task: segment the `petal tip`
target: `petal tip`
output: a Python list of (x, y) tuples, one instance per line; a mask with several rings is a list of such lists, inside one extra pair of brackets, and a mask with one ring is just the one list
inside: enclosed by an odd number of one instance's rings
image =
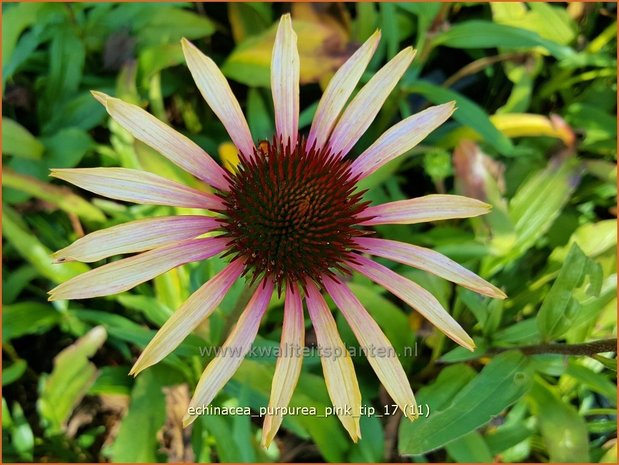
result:
[(108, 95), (104, 93), (99, 91), (91, 90), (91, 95), (98, 101), (105, 106), (107, 105), (107, 100), (108, 102), (109, 96)]
[(196, 420), (197, 416), (193, 415), (189, 415), (187, 412), (182, 419), (183, 428), (187, 428), (189, 426)]

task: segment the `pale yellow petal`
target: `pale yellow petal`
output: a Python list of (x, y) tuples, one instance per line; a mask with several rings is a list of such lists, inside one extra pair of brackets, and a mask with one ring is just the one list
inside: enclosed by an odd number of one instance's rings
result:
[(81, 299), (116, 294), (128, 290), (169, 270), (187, 263), (205, 259), (213, 256), (225, 250), (228, 240), (223, 238), (209, 237), (210, 238), (191, 239), (155, 249), (135, 256), (112, 262), (77, 276), (51, 290), (49, 300)]
[(179, 308), (173, 314), (159, 330), (144, 350), (132, 368), (130, 374), (136, 375), (143, 370), (157, 363), (174, 350), (200, 323), (214, 312), (227, 293), (230, 288), (243, 272), (244, 266), (242, 261), (238, 260), (230, 264), (191, 295), (187, 301)]
[(293, 29), (290, 14), (286, 14), (281, 17), (272, 53), (271, 72), (271, 86), (273, 98), (276, 129), (277, 134), (285, 144), (289, 140), (292, 147), (296, 146), (298, 131), (299, 105), (299, 80), (300, 68), (299, 55), (297, 47), (297, 36)]
[(474, 351), (475, 343), (454, 318), (447, 312), (433, 295), (418, 284), (367, 258), (356, 254), (353, 260), (349, 261), (348, 265), (394, 294), (416, 310), (441, 331), (456, 342), (469, 350)]
[(250, 348), (257, 334), (262, 317), (270, 301), (273, 289), (273, 283), (268, 279), (261, 283), (247, 305), (241, 316), (224, 344), (220, 349), (215, 357), (206, 368), (201, 377), (196, 388), (187, 413), (182, 420), (185, 427), (190, 424), (198, 417), (190, 412), (197, 407), (208, 406), (217, 394), (234, 374), (242, 362)]
[(209, 154), (192, 141), (138, 106), (123, 101), (100, 92), (92, 92), (95, 97), (104, 105), (110, 116), (137, 139), (145, 143), (191, 174), (220, 190), (227, 190), (228, 186), (223, 169), (213, 160)]
[(365, 252), (402, 263), (420, 269), (427, 271), (457, 284), (461, 285), (481, 294), (496, 298), (506, 299), (505, 293), (474, 273), (447, 257), (433, 250), (396, 241), (367, 237), (355, 238), (355, 242)]
[(378, 325), (348, 287), (340, 281), (325, 277), (323, 281), (327, 291), (346, 319), (358, 340), (370, 364), (376, 373), (379, 379), (391, 397), (400, 408), (406, 417), (414, 421), (418, 416), (416, 401), (406, 374), (393, 347)]
[(321, 149), (326, 143), (336, 122), (346, 103), (353, 92), (372, 57), (380, 40), (381, 32), (377, 30), (339, 69), (331, 79), (321, 98), (314, 117), (308, 138), (308, 146), (315, 145)]
[(304, 324), (302, 300), (298, 287), (294, 284), (289, 284), (286, 292), (280, 351), (276, 364), (272, 385), (268, 412), (274, 412), (274, 414), (268, 413), (265, 417), (263, 428), (262, 444), (265, 448), (269, 446), (276, 434), (282, 422), (282, 415), (278, 413), (283, 408), (287, 407), (289, 403), (301, 372), (304, 344)]
[(211, 217), (194, 215), (196, 216), (180, 216), (158, 217), (137, 220), (91, 233), (79, 239), (69, 246), (58, 251), (53, 254), (56, 263), (71, 261), (94, 262), (115, 255), (140, 252), (187, 239), (191, 239), (218, 228), (220, 224), (217, 220)]
[(369, 207), (359, 214), (360, 224), (364, 226), (384, 224), (411, 224), (450, 219), (475, 217), (486, 214), (491, 210), (491, 205), (472, 198), (454, 195), (433, 194), (407, 200), (397, 201)]
[(182, 38), (182, 46), (186, 61), (195, 82), (207, 103), (223, 124), (234, 143), (240, 151), (248, 157), (252, 157), (254, 152), (254, 146), (249, 127), (239, 104), (223, 74), (213, 60), (206, 56), (188, 40)]
[(455, 110), (455, 102), (450, 102), (445, 104), (434, 106), (409, 117), (398, 123), (389, 129), (382, 135), (367, 149), (352, 162), (351, 169), (352, 174), (362, 178), (372, 173), (385, 164), (412, 149), (428, 135), (447, 120)]
[(353, 99), (344, 112), (334, 129), (329, 140), (331, 151), (342, 157), (346, 155), (365, 132), (380, 110), (383, 104), (414, 58), (415, 52), (409, 47), (404, 49), (375, 74)]
[(335, 321), (325, 301), (316, 287), (313, 283), (307, 282), (306, 286), (307, 292), (306, 299), (308, 310), (316, 335), (325, 380), (330, 398), (340, 420), (355, 443), (361, 438), (360, 426), (361, 396), (352, 360), (346, 348), (339, 335)]
[(52, 169), (50, 175), (57, 178), (62, 179), (88, 191), (114, 199), (143, 204), (165, 205), (191, 208), (220, 209), (223, 205), (219, 197), (190, 188), (154, 174), (138, 170), (122, 168), (76, 168), (74, 169)]

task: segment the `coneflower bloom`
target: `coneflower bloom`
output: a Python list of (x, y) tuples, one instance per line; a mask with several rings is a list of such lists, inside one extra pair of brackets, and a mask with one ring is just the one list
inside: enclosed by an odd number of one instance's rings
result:
[[(116, 254), (141, 253), (107, 264), (65, 282), (50, 292), (52, 300), (92, 298), (126, 291), (175, 267), (221, 254), (229, 258), (229, 265), (203, 285), (170, 317), (143, 351), (130, 372), (135, 375), (166, 357), (206, 318), (213, 313), (232, 285), (243, 276), (256, 282), (255, 291), (219, 354), (208, 364), (196, 388), (190, 407), (207, 406), (238, 368), (254, 340), (274, 290), (285, 294), (281, 348), (273, 379), (269, 409), (263, 428), (263, 445), (269, 445), (282, 422), (281, 410), (288, 405), (301, 370), (302, 358), (291, 348), (304, 346), (303, 300), (316, 333), (318, 346), (343, 356), (321, 358), (327, 389), (343, 425), (355, 442), (360, 436), (359, 420), (361, 397), (351, 358), (338, 334), (335, 321), (322, 294), (329, 294), (354, 332), (382, 384), (407, 417), (415, 419), (413, 391), (389, 341), (345, 282), (348, 274), (360, 272), (407, 303), (457, 343), (472, 350), (475, 343), (428, 290), (367, 257), (377, 256), (419, 268), (490, 297), (505, 298), (502, 291), (448, 258), (429, 249), (376, 237), (370, 227), (383, 224), (409, 224), (482, 215), (490, 210), (486, 203), (456, 195), (434, 195), (370, 206), (356, 186), (358, 181), (407, 151), (450, 117), (455, 108), (453, 102), (429, 108), (394, 125), (354, 160), (345, 159), (379, 111), (414, 57), (412, 48), (403, 49), (351, 97), (378, 44), (381, 32), (374, 33), (333, 76), (321, 99), (307, 137), (298, 133), (299, 103), (299, 57), (290, 15), (281, 17), (272, 52), (271, 77), (276, 133), (271, 141), (255, 144), (236, 97), (216, 64), (185, 39), (181, 42), (189, 69), (206, 102), (221, 121), (238, 151), (239, 163), (235, 170), (227, 173), (203, 149), (139, 107), (98, 92), (93, 92), (114, 120), (134, 136), (213, 188), (213, 193), (205, 193), (149, 173), (125, 168), (55, 169), (52, 175), (95, 193), (122, 201), (210, 210), (210, 215), (158, 217), (134, 221), (89, 234), (54, 255), (57, 261), (93, 262)], [(196, 419), (188, 413), (183, 420), (186, 426)]]

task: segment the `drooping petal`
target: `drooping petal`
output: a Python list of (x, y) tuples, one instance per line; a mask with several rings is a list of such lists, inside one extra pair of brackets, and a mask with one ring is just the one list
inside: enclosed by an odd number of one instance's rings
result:
[(116, 294), (128, 290), (165, 272), (181, 265), (211, 257), (225, 250), (228, 240), (220, 237), (207, 237), (209, 238), (191, 239), (155, 249), (144, 253), (107, 264), (79, 275), (61, 284), (49, 292), (49, 300), (80, 299)]
[(91, 233), (79, 239), (72, 244), (54, 253), (53, 257), (56, 263), (71, 261), (92, 262), (115, 255), (140, 252), (187, 239), (194, 238), (219, 227), (220, 223), (212, 217), (194, 215), (196, 216), (180, 216), (158, 217), (137, 220)]
[(213, 313), (230, 288), (243, 272), (244, 264), (241, 260), (235, 260), (192, 294), (182, 306), (178, 308), (159, 330), (141, 354), (131, 370), (129, 374), (136, 375), (143, 370), (157, 363), (170, 353), (204, 320)]
[(261, 320), (271, 298), (274, 284), (267, 278), (258, 287), (229, 336), (215, 357), (206, 368), (201, 377), (196, 388), (187, 413), (183, 418), (183, 425), (188, 426), (196, 419), (196, 415), (192, 415), (188, 412), (193, 408), (201, 406), (208, 406), (219, 391), (228, 381), (239, 367), (250, 348), (257, 334)]
[(315, 114), (309, 134), (307, 144), (310, 148), (314, 143), (319, 149), (325, 145), (342, 110), (355, 88), (368, 65), (375, 51), (380, 39), (381, 34), (378, 29), (338, 70), (330, 81), (321, 98)]
[(447, 120), (455, 110), (455, 102), (450, 102), (445, 104), (434, 106), (409, 117), (398, 123), (389, 129), (383, 134), (351, 164), (351, 171), (353, 175), (358, 175), (362, 178), (372, 173), (385, 164), (412, 149), (428, 135)]
[(76, 168), (72, 169), (52, 169), (50, 175), (71, 183), (83, 189), (114, 199), (137, 203), (146, 204), (164, 205), (180, 207), (214, 209), (220, 209), (223, 205), (219, 197), (190, 188), (154, 174), (138, 170), (121, 168)]
[(190, 42), (183, 38), (182, 46), (186, 61), (195, 82), (207, 103), (223, 124), (234, 143), (241, 152), (249, 157), (253, 157), (254, 146), (249, 127), (239, 104), (223, 74), (215, 63)]
[(361, 404), (361, 396), (351, 357), (347, 350), (338, 333), (335, 321), (324, 299), (313, 283), (307, 282), (306, 286), (307, 292), (306, 299), (308, 310), (316, 335), (325, 380), (330, 398), (341, 422), (355, 443), (361, 438), (359, 421)]
[[(277, 411), (288, 406), (301, 371), (303, 357), (304, 339), (304, 324), (302, 300), (298, 287), (292, 282), (286, 292), (284, 314), (280, 347), (280, 354), (277, 360), (275, 371), (273, 378), (268, 412)], [(265, 448), (270, 445), (282, 422), (282, 415), (268, 413), (265, 418), (263, 428), (262, 444)]]
[(100, 92), (91, 92), (105, 107), (110, 116), (137, 139), (143, 142), (159, 152), (175, 164), (212, 186), (220, 190), (226, 191), (228, 186), (223, 169), (213, 160), (209, 154), (192, 141), (138, 106), (128, 103)]
[(384, 224), (411, 224), (450, 219), (475, 217), (488, 213), (492, 206), (472, 198), (454, 195), (433, 194), (407, 200), (396, 201), (369, 207), (359, 214), (360, 224), (364, 226)]
[(360, 237), (354, 239), (355, 243), (361, 247), (367, 253), (392, 260), (420, 269), (427, 271), (450, 281), (463, 286), (481, 294), (496, 298), (506, 299), (505, 293), (474, 273), (447, 257), (433, 250), (397, 241), (376, 238)]
[(459, 344), (472, 351), (476, 348), (474, 342), (453, 317), (447, 312), (433, 295), (418, 284), (363, 256), (357, 255), (347, 264), (352, 268), (363, 274), (397, 296), (415, 309), (442, 332)]
[(284, 14), (281, 19), (278, 28), (272, 53), (271, 72), (271, 86), (273, 97), (276, 128), (277, 134), (285, 144), (289, 139), (291, 147), (296, 146), (298, 131), (299, 105), (299, 86), (300, 64), (297, 46), (297, 36), (293, 29), (290, 14)]
[(348, 106), (336, 126), (329, 140), (329, 145), (332, 152), (344, 157), (351, 149), (363, 134), (375, 118), (383, 104), (414, 58), (415, 52), (409, 47), (399, 53), (373, 76), (370, 80), (359, 92)]
[(397, 404), (408, 419), (413, 420), (418, 417), (415, 398), (405, 372), (392, 345), (374, 320), (356, 297), (347, 286), (337, 279), (333, 279), (327, 276), (323, 281), (327, 291), (344, 316), (358, 340), (370, 364), (388, 393)]

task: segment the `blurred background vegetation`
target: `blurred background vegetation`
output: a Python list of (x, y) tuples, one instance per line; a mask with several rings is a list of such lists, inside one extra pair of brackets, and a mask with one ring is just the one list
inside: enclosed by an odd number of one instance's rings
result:
[[(345, 4), (195, 3), (15, 3), (2, 5), (3, 159), (3, 230), (2, 432), (4, 461), (305, 461), (616, 462), (616, 361), (614, 353), (573, 356), (545, 353), (544, 343), (578, 344), (616, 336), (616, 3), (465, 3), (349, 3)], [(243, 286), (239, 282), (213, 317), (163, 362), (134, 379), (126, 375), (136, 356), (174, 309), (224, 264), (219, 260), (187, 265), (120, 295), (84, 301), (47, 303), (47, 290), (90, 267), (79, 263), (51, 265), (50, 253), (89, 232), (137, 218), (173, 213), (169, 207), (128, 205), (99, 198), (49, 179), (49, 168), (107, 166), (142, 168), (202, 189), (206, 188), (112, 123), (88, 90), (100, 90), (141, 105), (185, 134), (226, 163), (232, 160), (227, 134), (200, 97), (183, 62), (179, 38), (190, 38), (222, 67), (242, 105), (256, 140), (270, 138), (274, 128), (268, 77), (274, 26), (280, 13), (292, 10), (302, 62), (302, 127), (306, 131), (323, 89), (336, 68), (377, 28), (382, 28), (382, 42), (363, 81), (406, 45), (417, 48), (416, 59), (357, 148), (362, 148), (395, 122), (429, 105), (455, 99), (459, 108), (451, 121), (416, 148), (363, 181), (371, 201), (380, 202), (439, 192), (466, 194), (493, 203), (493, 213), (481, 219), (377, 228), (390, 237), (436, 249), (490, 279), (510, 295), (505, 302), (486, 299), (424, 273), (388, 264), (431, 290), (474, 337), (479, 348), (473, 355), (460, 349), (385, 291), (356, 276), (351, 285), (400, 353), (407, 346), (415, 347), (415, 356), (401, 358), (420, 402), (430, 404), (430, 417), (411, 424), (396, 414), (361, 418), (363, 440), (353, 445), (335, 417), (287, 417), (275, 443), (267, 451), (258, 447), (262, 419), (243, 416), (202, 416), (191, 429), (181, 429), (180, 420), (206, 359), (199, 355), (198, 346), (219, 345), (234, 321), (235, 307)], [(254, 358), (247, 361), (214, 402), (218, 406), (266, 406), (275, 359)], [(308, 357), (292, 405), (322, 408), (329, 403), (318, 359)], [(391, 403), (363, 357), (354, 358), (365, 404), (378, 407)], [(282, 301), (274, 301), (262, 326), (256, 345), (277, 347), (281, 325)], [(338, 315), (338, 325), (347, 345), (357, 344), (345, 322)], [(315, 343), (308, 325), (308, 345)]]

